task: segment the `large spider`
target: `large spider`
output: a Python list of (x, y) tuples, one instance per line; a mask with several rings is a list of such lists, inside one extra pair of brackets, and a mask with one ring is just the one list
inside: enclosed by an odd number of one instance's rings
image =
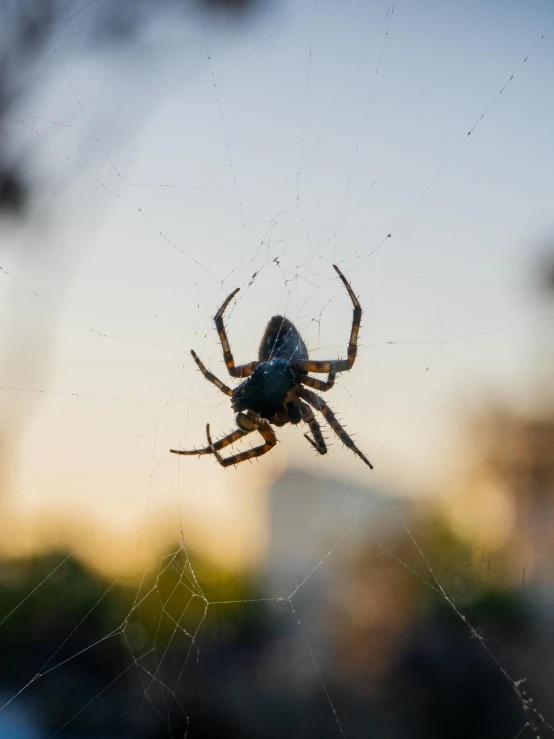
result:
[[(271, 317), (261, 341), (258, 360), (236, 367), (223, 324), (223, 313), (240, 288), (232, 292), (215, 315), (215, 323), (222, 345), (224, 357), (229, 374), (236, 378), (247, 378), (233, 390), (208, 371), (192, 349), (191, 353), (203, 376), (231, 398), (233, 409), (237, 412), (236, 421), (238, 428), (220, 440), (212, 442), (209, 423), (206, 428), (208, 443), (206, 448), (191, 450), (170, 450), (174, 454), (191, 455), (213, 454), (222, 466), (227, 467), (263, 455), (276, 445), (277, 439), (271, 424), (282, 426), (288, 423), (297, 424), (302, 421), (308, 424), (313, 436), (304, 435), (319, 454), (325, 454), (327, 449), (320, 426), (314, 415), (312, 408), (320, 412), (337, 436), (373, 470), (373, 465), (357, 447), (338, 421), (326, 402), (310, 388), (326, 392), (333, 387), (336, 373), (352, 369), (357, 353), (357, 340), (361, 319), (362, 309), (350, 285), (337, 266), (333, 265), (348, 292), (353, 304), (353, 318), (346, 360), (310, 360), (306, 346), (298, 331), (289, 320), (281, 316)], [(258, 431), (264, 439), (264, 444), (226, 458), (220, 455), (219, 451), (254, 431)], [(308, 372), (329, 374), (326, 381), (311, 377)]]

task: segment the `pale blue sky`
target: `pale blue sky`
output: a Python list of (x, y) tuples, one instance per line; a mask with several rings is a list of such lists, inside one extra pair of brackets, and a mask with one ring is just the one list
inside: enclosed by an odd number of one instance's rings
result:
[(188, 351), (194, 347), (213, 372), (226, 379), (212, 317), (217, 307), (235, 286), (243, 288), (227, 322), (237, 361), (253, 359), (265, 324), (274, 313), (285, 313), (297, 324), (317, 358), (345, 354), (352, 310), (331, 266), (338, 261), (360, 297), (365, 313), (359, 357), (353, 371), (342, 377), (328, 399), (375, 465), (379, 483), (412, 493), (431, 488), (447, 464), (460, 456), (455, 430), (466, 406), (473, 408), (492, 393), (526, 402), (533, 387), (538, 335), (551, 329), (551, 321), (517, 327), (553, 315), (554, 309), (533, 296), (533, 269), (541, 240), (553, 229), (554, 99), (553, 7), (547, 2), (319, 2), (279, 3), (243, 28), (191, 16), (184, 27), (162, 17), (135, 51), (99, 58), (84, 52), (83, 40), (91, 20), (84, 12), (62, 36), (12, 128), (29, 147), (43, 187), (31, 224), (4, 237), (4, 268), (39, 296), (4, 275), (3, 337), (3, 353), (2, 386), (48, 391), (40, 395), (13, 390), (4, 400), (15, 455), (9, 483), (14, 508), (57, 504), (133, 525), (181, 500), (240, 533), (239, 518), (253, 507), (249, 491), (288, 462), (367, 481), (367, 469), (337, 442), (326, 459), (316, 459), (298, 429), (281, 429), (277, 450), (253, 469), (221, 471), (211, 459), (178, 459), (168, 454), (169, 447), (203, 445), (207, 420), (218, 435), (234, 427), (229, 402), (197, 374)]

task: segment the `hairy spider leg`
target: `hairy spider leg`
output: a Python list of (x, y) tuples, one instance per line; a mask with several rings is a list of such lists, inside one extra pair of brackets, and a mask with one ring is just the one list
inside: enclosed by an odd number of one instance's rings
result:
[(209, 371), (208, 371), (194, 351), (195, 350), (191, 350), (191, 353), (199, 369), (207, 380), (211, 382), (220, 390), (227, 395), (231, 397), (232, 395), (232, 390), (222, 382), (214, 375)]
[(209, 446), (217, 461), (224, 467), (235, 465), (239, 463), (262, 455), (270, 451), (276, 445), (277, 441), (275, 433), (268, 421), (264, 419), (260, 419), (257, 429), (264, 439), (266, 443), (257, 447), (255, 447), (247, 451), (236, 454), (226, 459), (222, 458), (212, 441), (210, 434), (210, 428), (208, 423), (206, 429)]
[(331, 365), (327, 381), (323, 381), (313, 377), (307, 376), (303, 377), (300, 381), (301, 383), (310, 387), (316, 390), (323, 391), (327, 391), (331, 389), (334, 385), (336, 373), (335, 366)]
[(244, 365), (236, 366), (234, 360), (230, 347), (226, 333), (223, 320), (223, 314), (232, 298), (239, 292), (240, 288), (238, 288), (231, 293), (217, 312), (214, 319), (221, 343), (225, 362), (229, 373), (232, 377), (243, 378), (250, 376), (260, 362), (255, 361)]
[(343, 428), (326, 402), (320, 396), (308, 389), (302, 388), (296, 391), (298, 395), (308, 402), (314, 408), (323, 414), (325, 419), (331, 428), (343, 442), (348, 447), (356, 454), (373, 470), (373, 465), (358, 448), (350, 437)]
[(306, 372), (329, 373), (332, 367), (338, 372), (350, 370), (355, 361), (357, 353), (357, 343), (361, 320), (362, 310), (360, 304), (353, 291), (349, 283), (340, 270), (337, 265), (333, 266), (346, 288), (353, 303), (353, 315), (350, 339), (347, 351), (347, 359), (337, 360), (299, 360), (292, 363), (293, 370), (301, 370)]
[(327, 447), (319, 424), (315, 417), (311, 407), (306, 403), (299, 401), (298, 404), (299, 405), (303, 421), (309, 425), (313, 438), (306, 434), (304, 436), (316, 450), (320, 454), (327, 454)]
[[(219, 450), (227, 446), (232, 444), (257, 429), (254, 427), (253, 429), (247, 430), (238, 429), (212, 444), (214, 449)], [(169, 452), (180, 455), (190, 455), (188, 456), (209, 454), (213, 453), (213, 448), (209, 446), (204, 448), (192, 450), (177, 450), (171, 449)]]

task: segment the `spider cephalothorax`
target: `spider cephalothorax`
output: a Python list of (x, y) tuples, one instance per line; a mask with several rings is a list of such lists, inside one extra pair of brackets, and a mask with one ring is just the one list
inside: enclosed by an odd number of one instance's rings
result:
[(260, 363), (249, 377), (232, 391), (232, 405), (235, 411), (243, 411), (250, 410), (258, 413), (261, 417), (271, 421), (275, 415), (283, 405), (288, 394), (297, 384), (294, 373), (289, 362), (285, 359), (278, 357), (270, 361)]
[[(327, 449), (320, 426), (311, 409), (319, 411), (339, 438), (372, 469), (372, 465), (344, 430), (323, 398), (308, 388), (324, 391), (330, 390), (334, 383), (336, 373), (348, 370), (353, 366), (357, 351), (357, 340), (361, 318), (361, 307), (348, 282), (336, 265), (333, 266), (346, 288), (353, 303), (353, 319), (346, 360), (310, 360), (306, 346), (298, 331), (289, 320), (281, 316), (275, 316), (270, 320), (260, 343), (258, 360), (236, 367), (230, 348), (223, 321), (223, 313), (238, 289), (229, 296), (216, 314), (215, 321), (229, 374), (236, 378), (246, 378), (233, 391), (206, 369), (193, 350), (192, 355), (203, 375), (231, 398), (232, 406), (237, 413), (237, 430), (213, 443), (207, 426), (208, 447), (196, 450), (171, 450), (174, 454), (189, 455), (213, 454), (221, 465), (226, 467), (264, 454), (274, 447), (277, 440), (271, 424), (278, 426), (304, 421), (309, 426), (312, 436), (304, 435), (318, 453), (325, 454)], [(264, 444), (224, 459), (218, 452), (256, 429), (262, 435)], [(326, 381), (311, 377), (308, 372), (329, 374)]]

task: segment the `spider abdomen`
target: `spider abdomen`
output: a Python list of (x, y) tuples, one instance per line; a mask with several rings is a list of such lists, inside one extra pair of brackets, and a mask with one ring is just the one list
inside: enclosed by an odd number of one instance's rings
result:
[(271, 361), (260, 363), (251, 375), (233, 391), (232, 398), (233, 408), (238, 411), (252, 410), (260, 414), (261, 418), (271, 419), (283, 405), (288, 393), (296, 384), (294, 374), (288, 361), (281, 358), (276, 358)]
[(281, 358), (289, 361), (308, 360), (308, 354), (307, 348), (297, 329), (289, 320), (282, 316), (277, 315), (272, 317), (267, 326), (262, 339), (259, 350), (259, 362), (265, 362), (270, 361), (274, 358)]

